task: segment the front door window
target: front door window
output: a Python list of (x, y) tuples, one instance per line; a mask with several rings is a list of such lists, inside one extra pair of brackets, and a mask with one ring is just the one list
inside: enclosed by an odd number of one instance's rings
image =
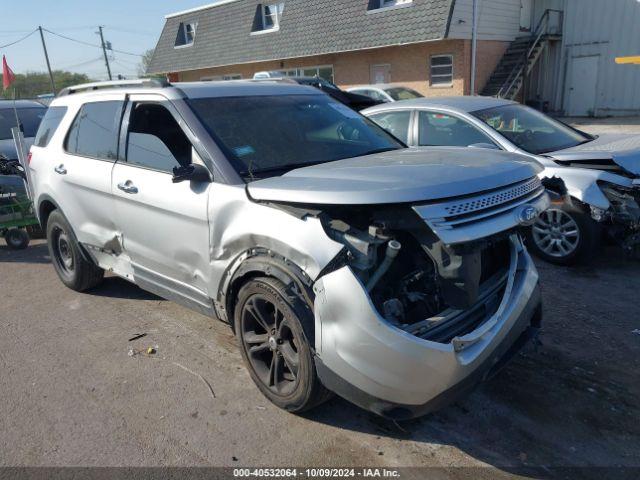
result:
[(171, 173), (174, 167), (185, 166), (191, 164), (192, 145), (170, 112), (163, 106), (157, 103), (137, 103), (133, 105), (129, 127), (126, 158), (129, 164), (163, 172)]

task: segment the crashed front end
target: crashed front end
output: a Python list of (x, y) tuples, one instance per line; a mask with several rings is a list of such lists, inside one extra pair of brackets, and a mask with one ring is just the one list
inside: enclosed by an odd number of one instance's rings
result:
[(538, 329), (541, 318), (541, 303), (537, 272), (518, 234), (519, 228), (535, 220), (536, 215), (549, 207), (548, 195), (536, 176), (509, 186), (465, 197), (412, 205), (339, 206), (323, 209), (320, 217), (326, 231), (333, 239), (345, 245), (344, 251), (320, 274), (314, 286), (316, 368), (321, 379), (327, 387), (356, 404), (389, 418), (400, 419), (418, 416), (443, 406), (493, 372)]
[(592, 218), (605, 227), (607, 234), (613, 241), (621, 246), (630, 255), (640, 259), (640, 178), (633, 180), (631, 185), (627, 186), (606, 182), (599, 182), (598, 186), (606, 198), (609, 204), (609, 208), (601, 208), (591, 205), (590, 209)]
[(600, 136), (594, 141), (570, 149), (549, 153), (548, 156), (557, 164), (572, 169), (565, 171), (553, 171), (565, 180), (570, 193), (588, 206), (592, 218), (601, 225), (609, 238), (621, 246), (629, 254), (640, 258), (640, 137), (636, 135), (621, 135), (609, 134)]

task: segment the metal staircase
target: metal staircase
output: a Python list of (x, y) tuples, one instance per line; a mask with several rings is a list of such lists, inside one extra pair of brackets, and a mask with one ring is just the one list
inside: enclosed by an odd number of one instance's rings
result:
[(549, 43), (561, 39), (561, 34), (549, 32), (549, 18), (552, 13), (563, 13), (559, 10), (547, 9), (542, 16), (534, 32), (530, 35), (518, 37), (511, 43), (482, 91), (480, 95), (509, 99), (515, 99), (521, 91), (526, 78), (534, 67)]

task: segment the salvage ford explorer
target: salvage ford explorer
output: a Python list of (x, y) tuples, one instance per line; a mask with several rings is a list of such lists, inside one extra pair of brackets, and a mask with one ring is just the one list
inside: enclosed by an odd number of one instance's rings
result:
[(97, 286), (108, 270), (147, 290), (232, 324), (249, 374), (263, 394), (276, 405), (294, 413), (309, 409), (335, 393), (380, 415), (396, 419), (413, 417), (440, 407), (493, 372), (536, 331), (542, 318), (538, 274), (517, 233), (549, 206), (548, 196), (538, 177), (541, 167), (531, 160), (504, 152), (464, 149), (410, 149), (370, 121), (314, 88), (279, 82), (166, 83), (143, 81), (89, 84), (66, 89), (53, 101), (31, 150), (29, 172), (40, 222), (47, 231), (48, 246), (55, 270), (65, 285), (80, 292)]

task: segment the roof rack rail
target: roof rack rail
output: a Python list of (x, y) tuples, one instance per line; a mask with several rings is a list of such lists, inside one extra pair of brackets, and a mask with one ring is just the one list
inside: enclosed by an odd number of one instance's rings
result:
[(82, 92), (130, 87), (162, 88), (170, 86), (172, 84), (165, 79), (149, 78), (148, 79), (126, 80), (110, 81), (96, 82), (76, 85), (65, 88), (59, 92), (58, 97), (60, 97)]

